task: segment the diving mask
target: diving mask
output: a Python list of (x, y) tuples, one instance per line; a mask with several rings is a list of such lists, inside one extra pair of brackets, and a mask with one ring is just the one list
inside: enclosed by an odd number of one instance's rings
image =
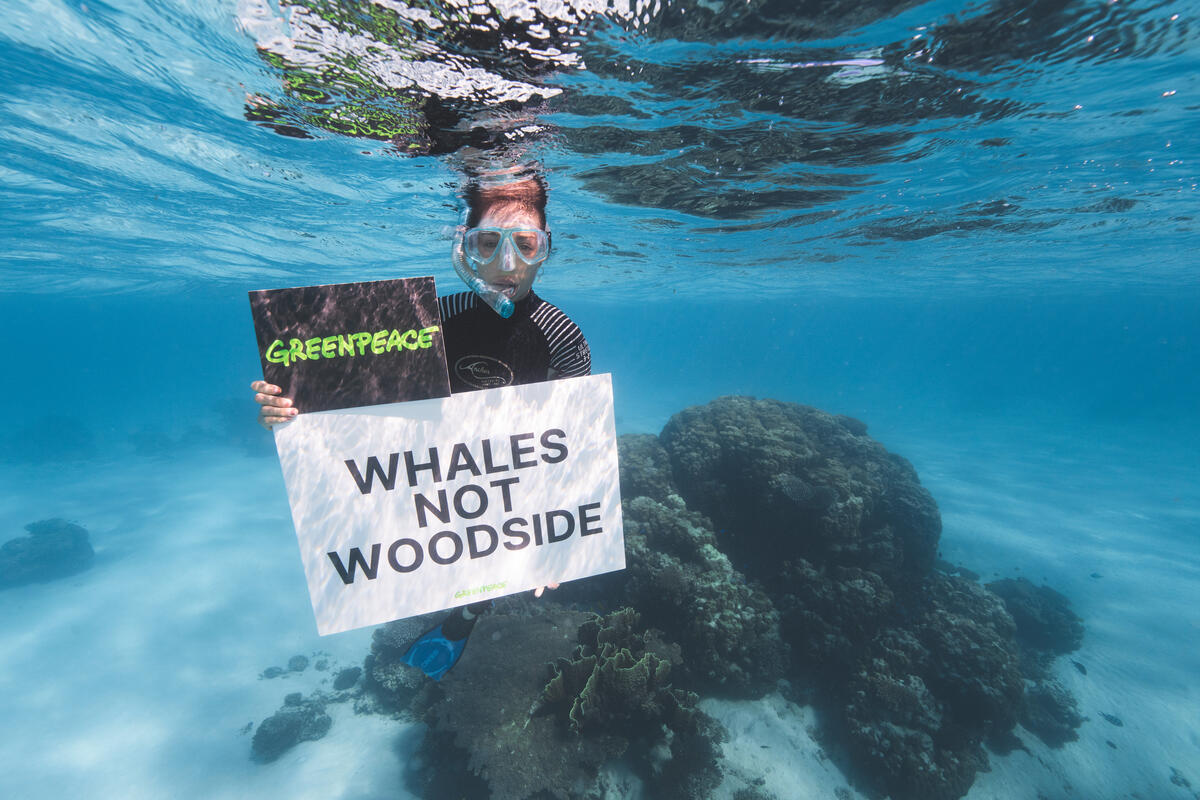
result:
[(499, 267), (502, 272), (515, 272), (518, 259), (527, 266), (535, 267), (548, 257), (550, 249), (550, 235), (545, 231), (538, 229), (512, 228), (471, 228), (465, 230), (461, 229), (453, 249), (453, 265), (457, 274), (469, 288), (503, 318), (511, 317), (515, 308), (510, 292), (484, 281), (475, 267), (500, 259)]
[(548, 257), (550, 249), (550, 237), (545, 231), (538, 229), (510, 228), (487, 228), (470, 228), (465, 232), (463, 242), (465, 255), (472, 261), (480, 264), (488, 262), (500, 255), (503, 259), (500, 268), (507, 272), (515, 269), (515, 262), (508, 257), (510, 254), (530, 266), (539, 263)]

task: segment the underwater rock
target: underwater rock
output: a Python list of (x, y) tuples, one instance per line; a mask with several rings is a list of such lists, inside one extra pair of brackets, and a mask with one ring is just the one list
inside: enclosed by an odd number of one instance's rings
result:
[(275, 760), (300, 742), (320, 740), (332, 726), (332, 719), (326, 714), (324, 701), (317, 696), (305, 701), (300, 693), (292, 693), (287, 696), (282, 707), (258, 726), (251, 743), (252, 758), (261, 763), (267, 763)]
[(935, 502), (920, 483), (913, 466), (863, 433), (864, 428), (819, 410), (795, 404), (743, 397), (722, 397), (704, 406), (685, 409), (672, 417), (661, 432), (660, 443), (669, 455), (674, 482), (690, 509), (706, 514), (725, 535), (721, 546), (739, 569), (760, 580), (775, 575), (786, 561), (802, 558), (814, 564), (868, 569), (889, 582), (926, 575), (934, 564), (941, 523)]
[(48, 581), (76, 574), (92, 567), (94, 553), (86, 530), (79, 525), (57, 518), (30, 523), (25, 526), (28, 535), (9, 540), (0, 546), (0, 589)]
[(1020, 720), (1022, 725), (1050, 747), (1057, 748), (1078, 739), (1076, 731), (1085, 720), (1079, 713), (1076, 699), (1057, 681), (1030, 682), (1026, 689)]
[(295, 655), (288, 660), (288, 670), (294, 672), (303, 672), (309, 666), (309, 659), (303, 655)]

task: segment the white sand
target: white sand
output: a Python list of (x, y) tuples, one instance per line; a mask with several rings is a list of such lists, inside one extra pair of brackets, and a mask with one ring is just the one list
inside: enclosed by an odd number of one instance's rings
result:
[[(50, 469), (3, 477), (11, 490), (0, 508), (1, 529), (15, 536), (26, 521), (60, 515), (87, 526), (97, 553), (94, 568), (73, 578), (0, 592), (0, 717), (5, 721), (4, 745), (0, 750), (0, 798), (402, 798), (399, 754), (416, 745), (411, 731), (383, 717), (355, 717), (347, 704), (328, 707), (335, 724), (323, 741), (299, 745), (272, 764), (260, 765), (249, 760), (251, 735), (241, 729), (272, 715), (289, 692), (328, 689), (337, 668), (360, 665), (369, 647), (370, 629), (322, 639), (316, 633), (276, 463), (216, 452), (180, 463), (133, 459), (101, 469), (73, 470), (64, 486)], [(295, 654), (327, 658), (332, 667), (261, 681), (263, 668), (282, 666)]]

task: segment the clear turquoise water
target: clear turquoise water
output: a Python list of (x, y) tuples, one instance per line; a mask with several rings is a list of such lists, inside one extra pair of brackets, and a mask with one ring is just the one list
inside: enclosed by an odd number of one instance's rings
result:
[[(521, 76), (564, 92), (539, 112), (553, 132), (526, 150), (547, 168), (556, 252), (537, 288), (587, 331), (596, 370), (613, 373), (620, 432), (656, 432), (674, 411), (729, 393), (798, 401), (866, 420), (877, 438), (912, 461), (943, 510), (945, 556), (984, 574), (1035, 573), (1072, 598), (1089, 626), (1084, 713), (1120, 712), (1127, 724), (1116, 752), (1094, 720), (1073, 752), (1048, 755), (1059, 796), (1191, 797), (1167, 766), (1200, 782), (1196, 639), (1198, 588), (1200, 332), (1197, 137), (1200, 46), (1195, 3), (967, 3), (942, 1), (884, 10), (851, 3), (780, 15), (770, 26), (677, 3), (637, 30), (595, 22), (578, 48), (589, 68)], [(455, 159), (445, 154), (399, 157), (385, 143), (306, 128), (312, 139), (287, 138), (244, 118), (247, 94), (279, 97), (280, 74), (261, 60), (233, 2), (15, 2), (0, 21), (0, 260), (0, 324), (7, 364), (0, 406), (0, 540), (39, 518), (66, 516), (90, 529), (98, 563), (81, 577), (0, 593), (0, 715), (7, 719), (0, 756), (0, 793), (7, 797), (389, 797), (411, 737), (348, 718), (282, 772), (250, 763), (241, 725), (271, 714), (281, 693), (256, 679), (262, 668), (322, 648), (349, 665), (366, 653), (366, 637), (316, 637), (270, 438), (255, 426), (247, 386), (259, 370), (245, 294), (250, 289), (429, 274), (454, 291), (447, 233), (457, 220)], [(1025, 769), (1011, 760), (980, 781), (971, 797), (1025, 796), (1005, 782)], [(320, 784), (322, 746), (358, 765), (357, 777)], [(1113, 576), (1102, 590), (1088, 574)]]

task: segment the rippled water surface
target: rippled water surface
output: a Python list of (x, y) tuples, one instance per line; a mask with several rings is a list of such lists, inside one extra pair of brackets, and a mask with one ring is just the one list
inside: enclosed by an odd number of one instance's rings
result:
[[(270, 436), (255, 426), (248, 384), (259, 374), (246, 290), (433, 274), (443, 294), (461, 287), (448, 258), (465, 175), (521, 168), (545, 174), (554, 249), (536, 290), (568, 312), (589, 336), (595, 371), (613, 373), (618, 433), (657, 433), (675, 412), (729, 393), (777, 398), (863, 419), (874, 437), (911, 462), (942, 511), (941, 556), (989, 579), (1020, 574), (1065, 593), (1088, 627), (1082, 646), (1053, 672), (1080, 702), (1079, 740), (1054, 749), (1018, 728), (1025, 749), (988, 742), (992, 771), (978, 774), (968, 797), (1192, 797), (1200, 788), (1196, 637), (1200, 360), (1200, 170), (1200, 20), (1196, 3), (1089, 0), (884, 2), (451, 0), (276, 3), (272, 0), (17, 0), (0, 16), (0, 326), (8, 362), (0, 409), (0, 543), (36, 520), (64, 517), (89, 529), (97, 562), (75, 578), (0, 590), (0, 795), (7, 797), (420, 797), (422, 723), (335, 706), (330, 733), (267, 765), (250, 760), (251, 733), (292, 692), (320, 692), (335, 668), (362, 665), (372, 631), (317, 638)], [(821, 699), (783, 688), (756, 699), (703, 696), (701, 705), (728, 728), (718, 798), (867, 795), (869, 781), (819, 728)], [(331, 666), (264, 680), (262, 671), (299, 653)], [(612, 773), (606, 797), (649, 797), (639, 779)]]

